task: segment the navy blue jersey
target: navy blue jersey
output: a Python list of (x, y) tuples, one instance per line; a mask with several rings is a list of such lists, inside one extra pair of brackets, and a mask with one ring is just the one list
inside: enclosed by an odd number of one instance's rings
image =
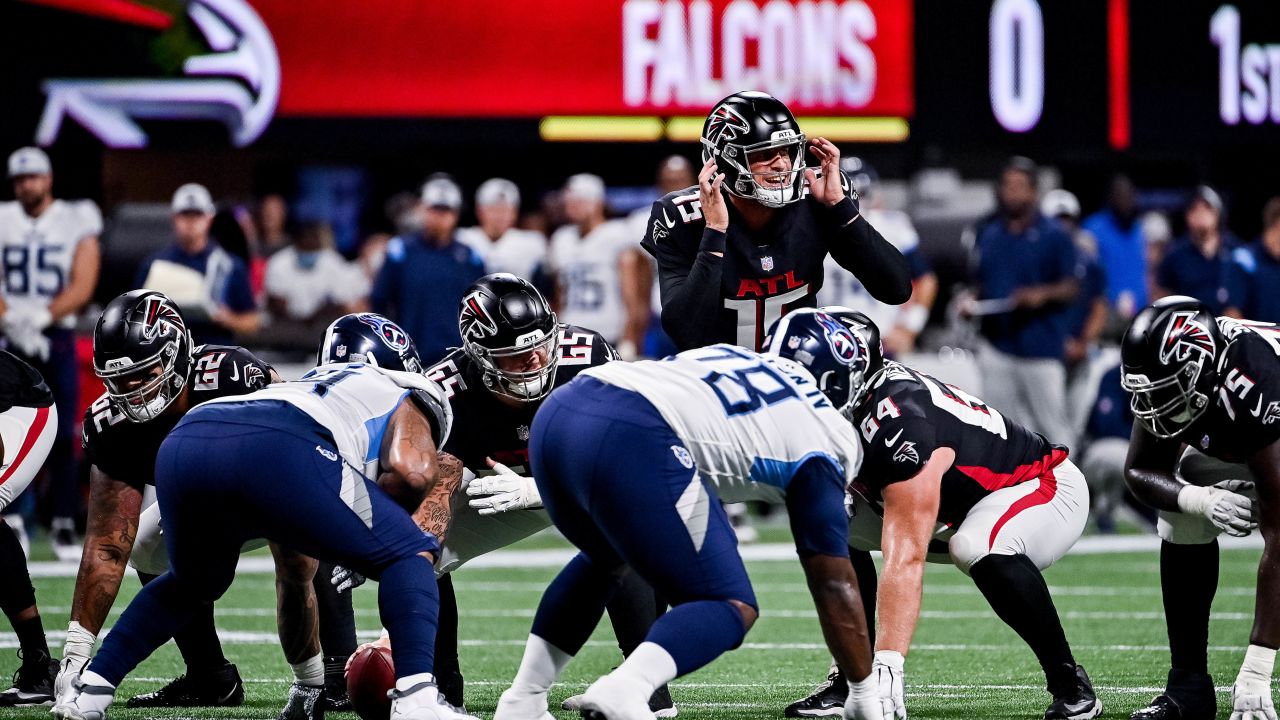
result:
[(1219, 318), (1217, 323), (1228, 344), (1218, 359), (1219, 386), (1216, 398), (1211, 398), (1212, 405), (1189, 428), (1179, 435), (1179, 439), (1209, 455), (1229, 462), (1246, 462), (1257, 452), (1280, 439), (1280, 327), (1270, 324)]
[[(86, 457), (100, 471), (112, 478), (140, 488), (147, 484), (154, 484), (155, 460), (160, 444), (184, 415), (166, 413), (152, 420), (142, 423), (131, 422), (112, 405), (110, 397), (104, 394), (87, 409), (84, 416), (82, 442)], [(270, 384), (272, 367), (242, 347), (214, 345), (204, 345), (195, 349), (192, 376), (187, 380), (188, 410), (215, 398), (247, 394)]]
[[(513, 468), (526, 468), (528, 464), (528, 443), (531, 423), (542, 401), (521, 403), (517, 408), (507, 405), (485, 386), (481, 369), (463, 350), (456, 349), (424, 373), (443, 388), (454, 413), (452, 431), (442, 450), (459, 458), (467, 468), (478, 474), (489, 474), (486, 457)], [(567, 383), (584, 370), (616, 359), (613, 348), (596, 332), (579, 327), (561, 324), (560, 358), (553, 383), (553, 390)]]
[(51, 406), (54, 402), (52, 392), (38, 371), (22, 360), (8, 352), (0, 350), (0, 413), (14, 407), (42, 408)]
[(1172, 293), (1192, 297), (1204, 303), (1216, 315), (1223, 314), (1229, 307), (1241, 311), (1249, 307), (1249, 280), (1247, 271), (1234, 258), (1234, 238), (1227, 236), (1223, 238), (1217, 252), (1211, 257), (1205, 257), (1189, 238), (1185, 236), (1173, 242), (1157, 270), (1157, 284)]
[(866, 454), (853, 488), (873, 503), (880, 503), (885, 486), (916, 477), (937, 448), (951, 448), (957, 454), (954, 464), (943, 476), (938, 521), (950, 524), (960, 523), (978, 501), (995, 491), (1034, 479), (1066, 460), (1068, 450), (1011, 421), (973, 395), (895, 362), (887, 363), (886, 373), (854, 416)]

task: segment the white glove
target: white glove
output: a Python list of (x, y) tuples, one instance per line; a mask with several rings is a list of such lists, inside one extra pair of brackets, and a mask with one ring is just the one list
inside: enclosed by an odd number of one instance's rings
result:
[(1278, 720), (1271, 694), (1271, 678), (1276, 650), (1250, 644), (1240, 671), (1232, 689), (1233, 709), (1231, 720)]
[(875, 670), (861, 681), (848, 680), (849, 694), (845, 702), (843, 720), (885, 720)]
[(882, 710), (883, 720), (904, 720), (907, 716), (904, 698), (904, 657), (900, 652), (889, 650), (875, 651), (872, 676), (876, 677)]
[(1203, 516), (1228, 535), (1236, 537), (1244, 537), (1257, 527), (1257, 511), (1254, 502), (1246, 496), (1232, 490), (1221, 487), (1201, 487), (1187, 484), (1179, 492), (1177, 499), (1178, 506), (1183, 513)]
[(335, 588), (338, 593), (342, 593), (366, 583), (366, 577), (352, 570), (341, 566), (334, 566), (331, 577), (331, 583)]
[(59, 666), (59, 671), (54, 684), (55, 703), (59, 705), (73, 701), (76, 691), (74, 685), (88, 663), (97, 637), (83, 628), (79, 623), (72, 621), (69, 626), (64, 647), (63, 657)]
[(50, 312), (47, 308), (40, 308), (24, 314), (24, 318), (27, 324), (38, 333), (42, 333), (52, 322), (52, 316)]
[[(23, 354), (29, 357), (44, 360), (48, 360), (50, 353), (50, 341), (32, 322), (32, 318), (25, 315), (20, 316), (11, 310), (3, 318), (3, 331), (10, 344)], [(46, 316), (47, 311), (43, 311)]]
[(495, 471), (495, 475), (484, 477), (477, 477), (468, 484), (466, 492), (470, 499), (468, 505), (478, 510), (480, 515), (492, 515), (498, 513), (531, 508), (538, 508), (542, 506), (541, 498), (533, 478), (519, 475), (503, 464), (490, 461), (490, 467)]

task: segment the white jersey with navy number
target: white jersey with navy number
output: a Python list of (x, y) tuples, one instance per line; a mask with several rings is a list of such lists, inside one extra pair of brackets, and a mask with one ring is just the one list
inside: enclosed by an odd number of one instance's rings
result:
[(719, 497), (726, 502), (757, 500), (781, 503), (793, 475), (803, 462), (819, 456), (835, 464), (848, 486), (861, 468), (861, 449), (852, 425), (832, 407), (807, 371), (791, 361), (724, 344), (679, 353), (664, 360), (606, 364), (581, 373), (611, 385), (640, 393), (654, 406), (684, 443), (700, 473), (716, 486)]
[(626, 318), (618, 269), (619, 256), (629, 248), (639, 248), (638, 239), (631, 236), (625, 221), (612, 220), (601, 223), (583, 238), (577, 225), (567, 225), (557, 230), (551, 238), (548, 262), (557, 276), (559, 295), (559, 319), (568, 324), (591, 328), (615, 344), (621, 337)]
[[(76, 247), (85, 238), (99, 235), (102, 230), (102, 218), (97, 206), (90, 200), (54, 200), (38, 218), (29, 217), (17, 201), (0, 203), (0, 294), (10, 311), (29, 312), (47, 307), (52, 299), (68, 285)], [(67, 316), (58, 322), (61, 327), (74, 327), (75, 316)]]

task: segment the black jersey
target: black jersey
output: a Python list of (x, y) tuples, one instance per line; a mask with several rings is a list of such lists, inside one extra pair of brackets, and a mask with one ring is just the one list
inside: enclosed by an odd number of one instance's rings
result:
[[(424, 373), (444, 389), (454, 413), (452, 430), (443, 450), (459, 458), (467, 468), (479, 475), (491, 474), (485, 459), (490, 458), (519, 472), (527, 469), (529, 429), (541, 401), (522, 403), (518, 408), (507, 405), (484, 386), (482, 370), (462, 349), (456, 349)], [(613, 348), (595, 331), (562, 324), (559, 348), (560, 358), (553, 382), (553, 390), (567, 383), (585, 369), (603, 364), (616, 358)]]
[[(858, 212), (851, 198), (831, 209), (809, 196), (779, 208), (768, 225), (754, 233), (731, 203), (722, 262), (715, 262), (716, 270), (703, 275), (696, 266), (706, 225), (697, 185), (668, 194), (654, 203), (641, 246), (658, 260), (664, 326), (681, 350), (723, 342), (758, 351), (771, 324), (794, 308), (813, 307), (824, 279), (824, 261), (829, 253), (843, 266), (867, 271), (859, 276), (873, 295), (888, 302), (903, 302), (910, 294), (910, 273), (902, 255), (862, 219), (848, 223)], [(687, 312), (680, 307), (671, 316), (666, 309), (671, 302), (695, 304), (700, 312)], [(701, 312), (703, 302), (715, 303), (715, 314)], [(848, 179), (841, 175), (846, 192), (850, 194)], [(687, 280), (698, 288), (684, 287)]]
[[(99, 470), (112, 478), (139, 488), (154, 483), (155, 460), (160, 444), (183, 416), (166, 414), (143, 423), (131, 422), (111, 404), (110, 397), (104, 394), (87, 409), (83, 423), (83, 446), (86, 456)], [(214, 398), (247, 394), (265, 387), (270, 383), (271, 366), (242, 347), (213, 345), (201, 345), (194, 352), (193, 372), (187, 386), (189, 409)]]
[(1211, 398), (1211, 405), (1178, 439), (1213, 457), (1230, 462), (1246, 462), (1257, 452), (1280, 439), (1280, 327), (1273, 324), (1218, 318), (1218, 326), (1228, 344), (1219, 357), (1217, 368), (1220, 383), (1216, 398)]
[(0, 350), (0, 412), (4, 412), (14, 407), (43, 408), (53, 405), (53, 397), (50, 389), (44, 381), (40, 373), (23, 360), (5, 351)]
[(884, 486), (912, 478), (921, 471), (936, 448), (946, 447), (956, 451), (955, 462), (942, 478), (938, 520), (944, 523), (959, 524), (976, 503), (994, 491), (1040, 477), (1067, 458), (1067, 449), (1003, 417), (997, 410), (959, 389), (897, 363), (888, 362), (884, 376), (854, 417), (865, 449), (864, 461), (853, 487), (874, 503), (879, 503)]

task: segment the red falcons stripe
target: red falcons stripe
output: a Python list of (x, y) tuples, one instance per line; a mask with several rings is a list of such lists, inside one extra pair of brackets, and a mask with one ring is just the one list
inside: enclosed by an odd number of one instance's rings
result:
[(1030, 508), (1049, 503), (1056, 496), (1057, 484), (1056, 478), (1051, 468), (1040, 479), (1040, 487), (1035, 491), (1021, 498), (1012, 504), (1004, 514), (995, 522), (989, 537), (989, 549), (993, 547), (996, 537), (1005, 524), (1022, 512)]
[(0, 486), (9, 480), (23, 463), (43, 431), (48, 422), (48, 417), (50, 413), (50, 409), (46, 407), (37, 409), (35, 418), (26, 435), (15, 459), (0, 477)]
[(1018, 467), (1011, 473), (999, 473), (983, 466), (956, 466), (957, 470), (973, 479), (988, 491), (993, 491), (1016, 485), (1040, 477), (1060, 464), (1067, 458), (1068, 452), (1054, 447), (1049, 454), (1033, 463), (1023, 465)]

